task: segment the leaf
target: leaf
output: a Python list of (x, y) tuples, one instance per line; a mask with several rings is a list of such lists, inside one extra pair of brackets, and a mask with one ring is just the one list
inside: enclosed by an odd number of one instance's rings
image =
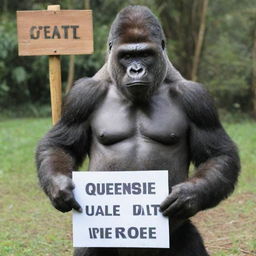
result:
[(18, 67), (16, 67), (12, 72), (12, 77), (17, 83), (21, 83), (25, 81), (27, 77), (27, 74), (24, 68), (20, 66)]
[(5, 92), (5, 93), (9, 91), (10, 90), (7, 84), (6, 85), (6, 81), (4, 81), (4, 82), (0, 84), (0, 91)]

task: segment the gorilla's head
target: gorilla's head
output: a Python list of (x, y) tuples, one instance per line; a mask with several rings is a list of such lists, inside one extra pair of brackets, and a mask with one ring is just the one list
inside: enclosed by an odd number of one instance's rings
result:
[(165, 37), (161, 25), (157, 19), (147, 7), (139, 6), (131, 6), (122, 10), (117, 16), (112, 25), (108, 40), (109, 49), (108, 58), (108, 69), (112, 78), (119, 90), (127, 97), (132, 100), (140, 101), (144, 101), (148, 99), (164, 80), (167, 70), (167, 62), (165, 50)]

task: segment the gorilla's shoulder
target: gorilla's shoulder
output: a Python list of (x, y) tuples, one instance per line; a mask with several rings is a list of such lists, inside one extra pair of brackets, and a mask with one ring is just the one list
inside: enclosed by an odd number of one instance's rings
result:
[(202, 84), (188, 80), (183, 79), (181, 80), (176, 81), (170, 85), (170, 95), (173, 96), (177, 96), (185, 99), (186, 98), (187, 99), (191, 97), (191, 100), (193, 100), (193, 97), (197, 96), (200, 97), (207, 95), (209, 95), (209, 94), (206, 89)]
[(66, 97), (64, 101), (63, 112), (64, 116), (66, 115), (75, 117), (81, 120), (88, 117), (95, 107), (97, 103), (101, 101), (105, 96), (109, 88), (108, 83), (103, 80), (96, 80), (92, 78), (81, 78), (74, 83), (74, 85)]
[(175, 83), (170, 89), (170, 94), (172, 97), (176, 97), (184, 109), (190, 120), (191, 120), (200, 126), (207, 124), (213, 126), (218, 123), (218, 115), (213, 98), (208, 92), (207, 90), (202, 84), (184, 79)]
[(91, 102), (93, 102), (98, 99), (105, 95), (108, 89), (108, 83), (103, 80), (96, 80), (92, 78), (81, 78), (74, 83), (74, 85), (68, 94), (66, 100), (68, 104), (71, 101), (82, 101), (84, 102), (88, 100)]
[(106, 92), (108, 88), (108, 84), (106, 81), (102, 80), (98, 80), (91, 78), (84, 77), (76, 81), (75, 81), (74, 85), (69, 93), (69, 96), (79, 96), (79, 95), (83, 97), (86, 96), (86, 98), (89, 97), (85, 95), (89, 95), (90, 97), (96, 93), (100, 95), (100, 94), (104, 94)]

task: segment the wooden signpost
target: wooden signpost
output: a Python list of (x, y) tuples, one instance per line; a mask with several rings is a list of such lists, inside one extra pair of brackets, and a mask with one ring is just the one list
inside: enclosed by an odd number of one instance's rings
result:
[(62, 91), (61, 86), (61, 72), (60, 55), (91, 54), (93, 53), (93, 40), (92, 17), (92, 10), (60, 10), (60, 5), (49, 5), (48, 10), (36, 11), (17, 11), (18, 48), (19, 56), (28, 56), (49, 55), (49, 72), (52, 114), (52, 121), (54, 125), (60, 118), (61, 114)]

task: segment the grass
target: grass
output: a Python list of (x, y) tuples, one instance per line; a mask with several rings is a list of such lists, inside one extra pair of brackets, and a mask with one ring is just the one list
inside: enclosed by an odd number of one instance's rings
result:
[[(0, 122), (0, 225), (1, 229), (0, 236), (0, 256), (65, 256), (72, 255), (71, 228), (71, 213), (63, 214), (52, 208), (48, 200), (39, 187), (36, 175), (34, 161), (34, 153), (37, 142), (51, 126), (50, 119), (14, 119)], [(256, 124), (248, 120), (241, 123), (226, 123), (225, 127), (230, 135), (238, 144), (242, 161), (242, 171), (236, 191), (229, 199), (222, 203), (218, 207), (198, 214), (194, 219), (203, 234), (207, 247), (213, 256), (221, 256), (256, 255), (256, 234), (255, 230), (256, 224), (256, 178), (255, 174), (256, 164)]]

